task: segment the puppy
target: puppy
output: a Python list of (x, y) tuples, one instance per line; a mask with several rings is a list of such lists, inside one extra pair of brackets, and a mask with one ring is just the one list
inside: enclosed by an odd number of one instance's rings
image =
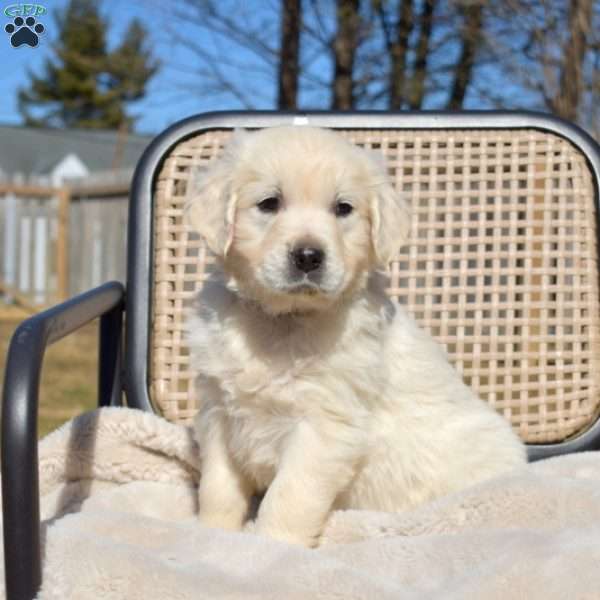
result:
[(408, 215), (403, 201), (393, 190), (381, 165), (369, 154), (331, 131), (304, 127), (280, 127), (252, 133), (238, 132), (219, 160), (200, 176), (186, 205), (187, 219), (221, 261), (223, 272), (205, 283), (198, 304), (186, 327), (202, 405), (194, 425), (202, 457), (199, 503), (200, 520), (210, 526), (239, 530), (243, 526), (253, 494), (266, 490), (255, 521), (255, 530), (284, 541), (315, 546), (329, 513), (334, 509), (401, 511), (525, 464), (525, 449), (506, 421), (480, 399), (462, 382), (441, 348), (421, 330), (403, 308), (388, 301), (381, 273), (407, 237)]

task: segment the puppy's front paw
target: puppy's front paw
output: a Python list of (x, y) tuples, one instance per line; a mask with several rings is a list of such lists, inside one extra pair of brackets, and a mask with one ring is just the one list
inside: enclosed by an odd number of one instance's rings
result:
[(277, 540), (292, 544), (299, 545), (311, 548), (317, 546), (319, 537), (318, 534), (314, 534), (304, 531), (294, 531), (262, 522), (260, 518), (254, 525), (251, 530), (252, 533), (267, 536)]
[(258, 535), (257, 529), (256, 526), (256, 521), (254, 520), (249, 520), (244, 524), (243, 528), (243, 532), (245, 533)]
[(199, 514), (199, 519), (202, 524), (209, 527), (219, 528), (234, 531), (238, 531), (242, 529), (244, 517), (239, 511), (230, 511), (204, 510), (200, 509)]

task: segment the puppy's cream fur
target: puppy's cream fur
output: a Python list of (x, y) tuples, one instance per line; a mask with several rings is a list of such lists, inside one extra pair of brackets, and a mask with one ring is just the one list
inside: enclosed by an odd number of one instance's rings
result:
[[(481, 400), (464, 384), (440, 347), (421, 330), (402, 307), (391, 303), (385, 295), (383, 275), (378, 274), (405, 240), (408, 223), (406, 207), (392, 189), (382, 167), (372, 156), (328, 130), (284, 127), (236, 135), (222, 157), (193, 186), (187, 208), (188, 220), (222, 261), (223, 272), (206, 282), (195, 314), (188, 321), (188, 336), (202, 404), (195, 426), (203, 462), (199, 495), (200, 519), (209, 525), (239, 530), (244, 525), (253, 493), (266, 490), (256, 521), (256, 530), (283, 540), (314, 546), (330, 510), (347, 508), (400, 511), (524, 464), (525, 449), (506, 421)], [(299, 244), (322, 248), (326, 257), (321, 269), (306, 276), (290, 267), (290, 251)], [(278, 211), (264, 212), (256, 205), (269, 196), (279, 198)], [(347, 202), (354, 208), (349, 215), (335, 215), (336, 202)]]

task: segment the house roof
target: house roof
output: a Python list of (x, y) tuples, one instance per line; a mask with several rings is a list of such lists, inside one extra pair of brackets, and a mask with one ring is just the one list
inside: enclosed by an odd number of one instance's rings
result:
[[(48, 174), (66, 155), (75, 154), (86, 166), (90, 172), (109, 170), (115, 166), (119, 168), (133, 167), (152, 137), (129, 134), (119, 140), (119, 132), (105, 130), (59, 129), (25, 127), (10, 125), (0, 125), (0, 171), (7, 175), (21, 173), (26, 176)], [(119, 164), (115, 165), (115, 157), (121, 153)], [(119, 144), (123, 144), (122, 151), (118, 150)]]

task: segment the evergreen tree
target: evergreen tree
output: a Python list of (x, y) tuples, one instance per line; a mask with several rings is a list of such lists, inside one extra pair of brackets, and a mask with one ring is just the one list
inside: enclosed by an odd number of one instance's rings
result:
[(118, 105), (139, 100), (145, 95), (146, 84), (156, 72), (159, 66), (158, 60), (154, 59), (151, 52), (146, 43), (147, 33), (142, 24), (134, 17), (125, 33), (121, 45), (114, 50), (108, 57), (109, 72), (111, 76), (109, 86), (110, 96), (118, 100)]
[[(55, 14), (59, 41), (53, 46), (54, 58), (46, 60), (41, 77), (29, 72), (30, 88), (18, 90), (19, 109), (27, 125), (37, 126), (54, 126), (88, 128), (116, 128), (132, 125), (133, 119), (126, 117), (125, 103), (142, 98), (147, 83), (157, 70), (158, 64), (145, 46), (146, 32), (138, 21), (134, 20), (126, 32), (122, 43), (110, 54), (106, 47), (107, 21), (100, 15), (97, 0), (71, 0), (63, 15)], [(30, 111), (35, 108), (35, 115)]]

